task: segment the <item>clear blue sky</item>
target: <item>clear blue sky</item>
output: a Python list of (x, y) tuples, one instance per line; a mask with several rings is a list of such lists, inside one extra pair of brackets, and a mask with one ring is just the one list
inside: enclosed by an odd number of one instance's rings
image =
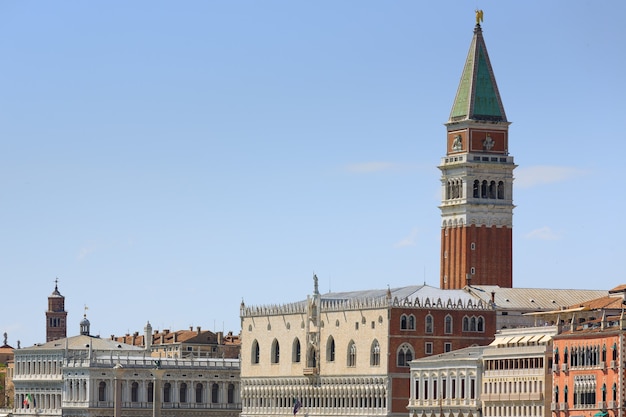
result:
[(68, 335), (77, 335), (85, 304), (93, 333), (104, 337), (142, 330), (148, 319), (156, 330), (194, 327), (239, 332), (239, 302), (256, 305), (301, 301), (312, 291), (314, 271), (324, 292), (439, 283), (440, 173), (437, 166), (445, 152), (445, 128), (472, 35), (476, 7), (484, 9), (483, 32), (507, 115), (510, 122), (510, 151), (518, 165), (514, 193), (514, 287), (609, 289), (626, 281), (623, 271), (626, 227), (620, 211), (626, 204), (622, 189), (626, 77), (626, 1), (491, 1), (337, 0), (163, 1), (4, 1), (0, 2), (0, 196), (2, 203), (0, 253), (1, 299), (0, 332), (9, 332), (9, 344), (27, 346), (45, 340), (45, 310), (57, 276), (69, 316)]

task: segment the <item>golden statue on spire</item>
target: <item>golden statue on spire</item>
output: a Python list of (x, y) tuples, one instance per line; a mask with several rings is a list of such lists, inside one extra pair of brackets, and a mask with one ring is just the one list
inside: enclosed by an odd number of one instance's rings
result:
[(483, 11), (479, 9), (477, 9), (476, 11), (475, 9), (476, 17), (476, 24), (479, 25), (481, 24), (479, 23), (483, 21)]

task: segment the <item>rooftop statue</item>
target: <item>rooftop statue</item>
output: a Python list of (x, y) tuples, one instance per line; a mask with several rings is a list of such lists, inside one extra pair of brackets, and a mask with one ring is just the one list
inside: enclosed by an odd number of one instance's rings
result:
[(475, 9), (476, 17), (476, 24), (479, 25), (481, 24), (479, 23), (483, 21), (483, 11), (478, 9), (476, 11)]

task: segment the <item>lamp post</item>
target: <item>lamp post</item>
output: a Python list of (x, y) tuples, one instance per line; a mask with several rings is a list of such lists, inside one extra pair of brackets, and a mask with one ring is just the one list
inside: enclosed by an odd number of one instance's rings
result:
[(118, 364), (113, 367), (114, 379), (114, 417), (122, 417), (121, 411), (122, 405), (122, 381), (123, 369), (122, 365), (118, 363)]
[(162, 377), (165, 371), (166, 370), (161, 369), (161, 362), (162, 361), (159, 360), (155, 361), (156, 368), (152, 370), (153, 382), (153, 417), (161, 417), (161, 406), (162, 408), (161, 399), (161, 385)]

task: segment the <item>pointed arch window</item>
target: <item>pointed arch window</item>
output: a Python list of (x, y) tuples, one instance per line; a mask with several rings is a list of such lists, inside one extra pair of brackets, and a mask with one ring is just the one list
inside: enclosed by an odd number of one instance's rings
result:
[(347, 357), (347, 366), (350, 367), (355, 367), (356, 365), (357, 351), (355, 342), (351, 340), (348, 346)]
[(317, 366), (317, 361), (316, 352), (315, 348), (312, 346), (308, 349), (307, 358), (307, 367), (312, 368), (316, 368)]
[(380, 364), (380, 346), (377, 340), (375, 339), (372, 344), (371, 350), (371, 354), (370, 365), (373, 366), (379, 366)]
[(298, 338), (295, 338), (294, 342), (293, 343), (293, 347), (292, 362), (297, 363), (301, 362), (301, 346), (300, 342)]
[(470, 331), (476, 331), (476, 319), (475, 317), (471, 317), (470, 322)]
[(409, 366), (410, 361), (412, 361), (414, 357), (414, 353), (413, 349), (411, 345), (407, 343), (403, 343), (398, 349), (397, 354), (397, 366), (402, 367)]
[(279, 342), (275, 338), (272, 343), (271, 352), (271, 363), (275, 364), (279, 363), (280, 355), (280, 349)]
[(452, 334), (453, 332), (453, 326), (452, 328), (453, 321), (452, 316), (448, 314), (448, 315), (445, 316), (444, 323), (444, 330), (445, 334)]
[(479, 332), (484, 332), (484, 318), (481, 316), (479, 316), (477, 320), (477, 326), (476, 331)]
[(615, 382), (614, 381), (612, 388), (612, 401), (617, 401), (617, 386)]
[(614, 343), (612, 347), (612, 360), (615, 361), (617, 360), (617, 345)]
[(555, 387), (554, 393), (555, 399), (555, 403), (558, 403), (559, 401), (559, 389), (558, 385), (556, 386)]
[(260, 359), (260, 349), (259, 344), (257, 340), (254, 340), (252, 344), (251, 355), (251, 363), (254, 364), (258, 364)]
[(407, 315), (403, 314), (402, 313), (400, 320), (400, 329), (403, 330), (407, 330), (408, 328), (408, 320)]
[(429, 314), (425, 316), (425, 333), (433, 333), (434, 321), (433, 316), (430, 314)]
[(462, 323), (463, 331), (465, 331), (465, 332), (469, 331), (469, 317), (465, 316), (463, 318), (463, 325)]
[(416, 321), (415, 316), (412, 314), (408, 316), (408, 330), (415, 330), (416, 324), (415, 325)]
[(329, 336), (327, 343), (326, 354), (326, 360), (329, 362), (334, 362), (335, 360), (335, 342), (333, 337)]

